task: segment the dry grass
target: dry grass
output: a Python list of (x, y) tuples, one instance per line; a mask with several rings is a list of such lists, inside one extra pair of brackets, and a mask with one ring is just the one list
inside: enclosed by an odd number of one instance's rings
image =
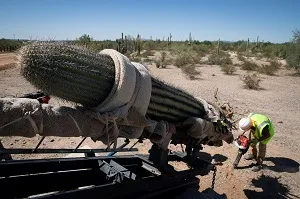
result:
[(249, 89), (258, 90), (260, 89), (260, 85), (259, 85), (261, 81), (261, 80), (256, 73), (249, 74), (249, 73), (241, 77), (241, 79), (244, 83), (245, 84), (245, 88)]
[(236, 71), (236, 67), (234, 65), (230, 65), (226, 64), (225, 65), (221, 65), (221, 69), (225, 74), (229, 75), (233, 75)]
[(261, 72), (267, 75), (273, 76), (271, 75), (273, 75), (278, 71), (281, 66), (281, 63), (275, 60), (271, 60), (273, 61), (270, 61), (270, 64), (262, 65), (260, 69)]
[(190, 79), (192, 80), (196, 79), (197, 76), (201, 74), (201, 72), (196, 70), (196, 66), (192, 64), (188, 64), (190, 65), (185, 65), (182, 67), (181, 68), (182, 72)]
[(0, 65), (0, 71), (5, 70), (7, 69), (16, 67), (16, 63), (12, 63), (8, 64)]

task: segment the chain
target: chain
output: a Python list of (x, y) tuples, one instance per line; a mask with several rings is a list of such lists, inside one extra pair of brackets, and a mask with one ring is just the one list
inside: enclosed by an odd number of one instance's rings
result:
[(213, 172), (212, 183), (211, 188), (214, 189), (215, 184), (215, 180), (217, 171), (217, 167), (215, 165), (213, 168)]

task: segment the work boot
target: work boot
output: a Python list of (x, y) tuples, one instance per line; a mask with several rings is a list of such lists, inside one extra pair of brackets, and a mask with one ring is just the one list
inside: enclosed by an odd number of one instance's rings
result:
[(245, 158), (245, 160), (255, 160), (257, 158), (252, 154), (248, 154)]
[(251, 170), (255, 172), (257, 172), (261, 170), (262, 169), (262, 165), (260, 164), (255, 164), (257, 165), (253, 166)]

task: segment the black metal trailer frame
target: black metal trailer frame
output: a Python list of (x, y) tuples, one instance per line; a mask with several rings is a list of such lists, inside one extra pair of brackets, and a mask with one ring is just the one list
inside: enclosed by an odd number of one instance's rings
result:
[[(73, 149), (38, 149), (44, 138), (42, 138), (34, 149), (0, 149), (0, 155), (21, 154), (54, 153), (85, 153), (85, 157), (67, 158), (40, 159), (24, 160), (15, 160), (9, 159), (5, 161), (0, 161), (0, 198), (75, 198), (107, 198), (111, 199), (116, 198), (152, 198), (161, 197), (174, 198), (180, 196), (188, 190), (198, 191), (200, 179), (195, 176), (209, 175), (210, 171), (214, 171), (215, 166), (196, 155), (200, 148), (198, 147), (187, 147), (187, 153), (172, 152), (168, 150), (164, 150), (153, 144), (148, 155), (113, 156), (118, 152), (138, 151), (134, 147), (136, 143), (131, 148), (125, 148), (129, 143), (128, 138), (121, 146), (114, 150), (104, 149), (79, 149), (80, 145), (84, 142), (85, 138)], [(168, 163), (171, 161), (178, 161), (186, 163), (190, 168), (183, 171), (177, 171)], [(106, 156), (96, 156), (96, 153), (102, 153), (104, 152), (111, 152)]]

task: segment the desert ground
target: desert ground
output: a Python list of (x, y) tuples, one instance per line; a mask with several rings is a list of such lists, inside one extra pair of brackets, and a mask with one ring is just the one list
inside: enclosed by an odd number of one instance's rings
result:
[[(251, 171), (251, 166), (254, 162), (242, 159), (238, 169), (234, 170), (231, 167), (237, 153), (237, 148), (232, 144), (224, 143), (223, 147), (213, 147), (205, 146), (203, 152), (203, 157), (213, 159), (218, 162), (215, 189), (218, 193), (225, 193), (228, 198), (238, 199), (245, 198), (300, 198), (300, 175), (299, 171), (300, 151), (300, 127), (299, 123), (300, 115), (300, 77), (293, 76), (293, 71), (287, 69), (283, 67), (273, 76), (269, 76), (260, 74), (261, 81), (261, 89), (257, 90), (244, 89), (240, 76), (246, 72), (238, 68), (234, 75), (225, 75), (217, 65), (199, 65), (196, 69), (202, 73), (196, 79), (192, 80), (186, 78), (179, 68), (169, 65), (165, 68), (158, 69), (153, 63), (145, 63), (149, 68), (154, 76), (176, 86), (184, 89), (196, 97), (211, 101), (214, 100), (214, 91), (218, 88), (218, 95), (219, 99), (232, 105), (236, 114), (241, 114), (237, 117), (247, 116), (250, 112), (263, 113), (270, 117), (275, 126), (275, 136), (267, 146), (267, 157), (264, 163), (264, 169), (258, 172)], [(14, 52), (5, 54), (0, 54), (0, 97), (17, 96), (24, 93), (36, 91), (36, 89), (19, 74), (20, 69), (15, 65), (16, 61)], [(0, 137), (1, 141), (6, 148), (21, 147), (34, 147), (40, 138), (4, 137)], [(74, 147), (82, 138), (56, 138), (49, 137), (43, 143), (41, 147)], [(200, 186), (201, 190), (208, 188), (211, 184), (212, 172), (210, 175), (200, 178)], [(137, 145), (141, 153), (146, 153), (150, 146), (150, 142), (145, 142)], [(84, 145), (92, 147), (102, 147), (101, 143), (95, 143), (91, 140), (87, 140)], [(54, 105), (62, 105), (64, 102), (52, 97), (50, 103)], [(32, 158), (24, 155), (17, 155), (12, 158), (19, 159)], [(231, 58), (234, 63), (237, 62), (236, 53), (231, 53)], [(170, 145), (171, 150), (180, 150), (180, 147)], [(40, 154), (39, 158), (49, 157)]]

